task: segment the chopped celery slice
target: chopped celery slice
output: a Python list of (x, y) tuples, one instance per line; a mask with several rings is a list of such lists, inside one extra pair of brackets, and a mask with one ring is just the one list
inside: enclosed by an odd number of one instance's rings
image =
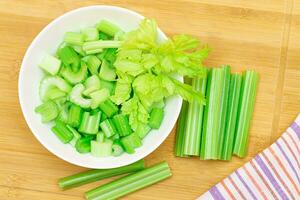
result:
[(100, 126), (106, 137), (109, 138), (118, 133), (117, 132), (117, 131), (113, 122), (111, 119), (108, 119), (104, 120), (104, 121), (100, 123)]
[(85, 96), (89, 96), (89, 94), (95, 91), (100, 89), (100, 80), (97, 75), (93, 75), (89, 77), (88, 77), (85, 82), (84, 84), (85, 88), (85, 91), (84, 89), (83, 93)]
[(85, 88), (84, 88), (83, 84), (78, 84), (74, 86), (70, 94), (70, 101), (75, 104), (81, 106), (83, 108), (89, 108), (91, 106), (92, 100), (90, 99), (83, 98), (82, 94)]
[(140, 160), (132, 164), (121, 167), (109, 169), (94, 169), (86, 171), (59, 179), (59, 180), (58, 184), (60, 188), (65, 189), (73, 188), (79, 186), (89, 183), (93, 182), (107, 178), (124, 174), (135, 172), (141, 170), (145, 168), (144, 160)]
[(102, 111), (104, 112), (106, 116), (111, 117), (117, 113), (119, 109), (118, 108), (110, 99), (107, 99), (107, 100), (100, 104), (99, 107), (101, 110)]
[(115, 92), (116, 82), (114, 81), (108, 81), (100, 79), (100, 88), (105, 88), (109, 89), (110, 93), (110, 95), (114, 94)]
[(187, 101), (183, 101), (183, 102), (180, 114), (179, 119), (177, 126), (176, 133), (175, 153), (175, 156), (181, 157), (185, 157), (184, 152), (184, 142), (186, 126), (186, 122), (188, 107), (189, 105)]
[(171, 176), (172, 174), (167, 162), (162, 162), (157, 164), (140, 171), (128, 175), (120, 178), (113, 181), (100, 186), (85, 193), (86, 200), (100, 200), (117, 199), (125, 195), (146, 187), (152, 185), (165, 179)]
[(65, 143), (69, 143), (73, 138), (74, 136), (72, 132), (67, 128), (66, 124), (65, 124), (62, 122), (58, 120), (57, 120), (55, 124), (55, 126), (53, 126), (51, 130), (52, 130), (53, 134), (54, 132), (55, 134), (61, 141), (61, 142)]
[(91, 154), (96, 157), (107, 157), (111, 155), (112, 153), (112, 141), (108, 140), (109, 141), (101, 142), (95, 141), (91, 141)]
[(51, 55), (47, 54), (47, 56), (46, 54), (40, 63), (39, 66), (40, 67), (48, 73), (52, 75), (56, 75), (57, 74), (59, 70), (61, 65), (61, 61), (55, 57)]
[(235, 135), (235, 139), (233, 153), (239, 157), (245, 157), (247, 152), (249, 130), (254, 107), (255, 100), (258, 81), (259, 77), (258, 73), (252, 70), (247, 70), (243, 75), (242, 87), (241, 96), (239, 104), (238, 118), (236, 131)]
[(120, 105), (130, 98), (130, 95), (132, 90), (131, 83), (127, 81), (123, 81), (125, 80), (119, 78), (117, 82), (116, 80), (115, 94), (109, 98), (118, 105)]
[(91, 151), (91, 143), (92, 137), (80, 137), (82, 138), (78, 139), (75, 145), (76, 150), (80, 153), (87, 153)]
[(93, 114), (92, 114), (88, 112), (84, 112), (82, 118), (80, 125), (78, 130), (81, 132), (88, 134), (97, 134), (98, 132), (99, 125), (101, 116), (101, 112), (99, 111)]
[(120, 156), (124, 151), (124, 150), (120, 141), (121, 140), (116, 140), (113, 142), (112, 149), (112, 155), (115, 156)]
[(84, 35), (80, 33), (74, 32), (66, 32), (64, 36), (64, 42), (66, 42), (68, 44), (72, 45), (76, 45), (81, 46), (83, 44), (84, 40)]
[(151, 128), (149, 125), (145, 124), (139, 124), (137, 127), (137, 129), (135, 131), (136, 134), (142, 139), (150, 132)]
[(109, 81), (114, 81), (116, 77), (116, 74), (115, 69), (112, 68), (107, 61), (103, 60), (101, 66), (99, 74), (99, 77), (104, 80)]
[(99, 60), (96, 56), (92, 55), (91, 55), (87, 57), (87, 61), (86, 62), (89, 70), (91, 74), (96, 75), (98, 75), (99, 71), (99, 68), (101, 64), (101, 60)]
[(132, 133), (132, 130), (129, 124), (129, 122), (128, 115), (118, 114), (113, 117), (113, 121), (118, 132), (120, 136), (126, 136)]
[(73, 48), (79, 55), (84, 56), (87, 54), (83, 51), (82, 46), (73, 45), (72, 48), (73, 46)]
[(96, 141), (100, 142), (104, 142), (105, 136), (106, 135), (102, 132), (98, 132), (96, 136)]
[(64, 46), (58, 50), (58, 56), (61, 60), (62, 62), (65, 66), (69, 66), (71, 67), (73, 71), (77, 71), (80, 67), (80, 57), (72, 47), (68, 46)]
[(66, 125), (67, 127), (72, 133), (74, 137), (73, 138), (70, 142), (70, 143), (74, 148), (76, 144), (76, 143), (81, 137), (80, 133), (77, 132), (77, 130), (68, 125)]
[(111, 65), (112, 64), (115, 62), (117, 55), (117, 48), (107, 48), (109, 49), (105, 49), (104, 52), (104, 60), (108, 61)]
[(103, 111), (101, 117), (100, 121), (102, 122), (107, 119), (108, 119), (108, 117)]
[(96, 26), (98, 30), (110, 36), (113, 36), (118, 32), (122, 30), (116, 25), (106, 20), (101, 20)]
[(97, 108), (100, 104), (108, 99), (110, 94), (109, 95), (109, 90), (105, 88), (98, 90), (91, 93), (90, 94), (91, 100), (92, 98), (91, 108), (93, 109)]
[(99, 39), (102, 40), (110, 40), (111, 38), (112, 37), (103, 32), (99, 32)]
[[(120, 41), (108, 40), (100, 40), (96, 41), (86, 42), (83, 44), (83, 50), (88, 54), (94, 54), (103, 51), (103, 49), (110, 48), (119, 48), (121, 46), (121, 42)], [(89, 52), (91, 53), (88, 53)]]
[(68, 124), (71, 126), (76, 128), (79, 127), (81, 120), (83, 110), (82, 109), (80, 106), (74, 104), (73, 103), (70, 107), (68, 114)]
[(35, 112), (40, 114), (42, 118), (42, 122), (45, 123), (53, 120), (57, 117), (59, 113), (56, 103), (55, 103), (52, 101), (48, 101), (44, 103), (35, 108)]
[(94, 27), (88, 27), (86, 28), (81, 31), (84, 37), (84, 41), (95, 41), (99, 39), (99, 36), (98, 29)]
[(228, 104), (228, 108), (226, 117), (226, 121), (225, 134), (223, 144), (222, 155), (221, 159), (224, 160), (230, 160), (232, 156), (234, 142), (234, 138), (236, 127), (237, 117), (238, 107), (240, 95), (242, 79), (242, 75), (240, 74), (232, 74), (230, 80), (229, 95)]
[(135, 152), (135, 148), (137, 148), (141, 146), (142, 144), (140, 137), (135, 133), (133, 133), (131, 134), (126, 136), (122, 138), (121, 137), (121, 142), (123, 146), (125, 151), (130, 154), (133, 154)]
[(162, 122), (164, 114), (164, 112), (163, 108), (153, 108), (150, 114), (149, 125), (151, 128), (158, 129), (160, 126)]
[(45, 99), (47, 99), (54, 100), (59, 99), (63, 97), (66, 97), (67, 95), (66, 93), (55, 87), (51, 88), (49, 88), (46, 93), (45, 95)]
[(57, 118), (58, 120), (63, 122), (66, 123), (68, 122), (68, 116), (69, 108), (71, 104), (70, 102), (66, 102), (62, 105), (59, 105), (60, 103), (57, 102), (56, 104), (57, 104), (59, 108), (59, 114)]
[(86, 78), (88, 74), (88, 72), (86, 64), (83, 62), (81, 62), (81, 66), (79, 70), (75, 72), (69, 67), (67, 66), (63, 66), (61, 71), (60, 73), (62, 77), (70, 83), (74, 85), (78, 83), (83, 82)]
[(72, 87), (63, 79), (59, 77), (55, 76), (49, 76), (51, 77), (46, 77), (41, 81), (39, 90), (40, 96), (40, 97), (43, 101), (47, 100), (47, 93), (50, 89), (55, 88), (57, 88), (63, 92), (68, 93), (72, 90)]
[[(193, 100), (189, 105), (188, 112), (187, 110), (186, 126), (186, 130), (184, 138), (184, 153), (185, 155), (189, 155), (200, 156), (200, 148), (201, 140), (202, 128), (203, 116), (204, 106), (195, 100)], [(200, 93), (204, 96), (205, 95), (207, 78), (206, 80), (206, 76), (205, 78), (194, 78), (192, 81), (192, 86), (194, 90)]]
[(125, 35), (125, 32), (121, 31), (118, 31), (114, 36), (114, 40), (120, 41), (124, 40), (125, 36), (124, 38)]

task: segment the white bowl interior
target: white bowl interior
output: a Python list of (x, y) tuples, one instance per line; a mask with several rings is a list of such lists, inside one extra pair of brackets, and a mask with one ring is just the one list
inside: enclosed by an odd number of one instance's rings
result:
[[(100, 19), (106, 19), (120, 26), (125, 31), (129, 31), (136, 28), (143, 17), (135, 12), (122, 8), (110, 6), (92, 6), (78, 9), (67, 13), (58, 18), (45, 27), (38, 35), (31, 44), (24, 57), (19, 76), (19, 97), (22, 110), (28, 125), (35, 136), (46, 148), (57, 156), (64, 160), (77, 165), (90, 168), (114, 168), (130, 164), (145, 157), (153, 151), (164, 141), (171, 131), (178, 117), (182, 101), (178, 96), (167, 99), (165, 110), (165, 117), (159, 130), (153, 130), (144, 138), (142, 147), (136, 149), (136, 153), (131, 155), (125, 153), (119, 157), (112, 157), (100, 158), (94, 157), (89, 154), (79, 154), (70, 144), (62, 144), (54, 134), (50, 130), (51, 125), (42, 123), (39, 115), (34, 112), (35, 107), (41, 103), (38, 92), (39, 84), (44, 74), (38, 66), (38, 64), (46, 53), (54, 53), (59, 45), (63, 41), (63, 36), (66, 31), (79, 31), (82, 27), (94, 26)], [(165, 34), (160, 29), (158, 33), (160, 41), (166, 39)]]

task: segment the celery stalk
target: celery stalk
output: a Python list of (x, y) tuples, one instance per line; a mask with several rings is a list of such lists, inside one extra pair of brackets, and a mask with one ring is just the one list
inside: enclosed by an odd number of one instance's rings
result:
[(117, 168), (107, 169), (94, 169), (83, 172), (69, 176), (59, 179), (58, 184), (60, 188), (64, 189), (68, 189), (83, 185), (89, 183), (115, 176), (134, 172), (141, 170), (145, 168), (144, 160), (140, 160), (130, 165), (129, 165)]
[(248, 143), (248, 139), (249, 129), (253, 112), (258, 81), (259, 77), (258, 73), (252, 70), (247, 70), (243, 75), (242, 91), (240, 100), (239, 105), (238, 119), (236, 132), (235, 135), (235, 139), (233, 153), (239, 157), (245, 157), (247, 152)]
[(155, 165), (145, 169), (118, 179), (108, 183), (86, 192), (85, 197), (89, 200), (115, 199), (116, 199), (125, 195), (153, 184), (163, 180), (171, 176), (172, 174), (167, 162), (162, 162)]
[(185, 131), (186, 119), (188, 107), (188, 103), (187, 101), (183, 101), (183, 102), (180, 114), (179, 119), (177, 126), (176, 134), (175, 149), (175, 156), (182, 157), (184, 157), (185, 156), (183, 152), (184, 145)]
[(242, 79), (242, 75), (240, 74), (232, 74), (230, 80), (229, 97), (228, 104), (228, 108), (226, 118), (226, 125), (224, 138), (221, 159), (224, 160), (230, 160), (232, 156), (233, 147), (235, 130), (236, 126), (238, 108)]
[(122, 30), (116, 25), (106, 20), (101, 20), (96, 26), (98, 30), (110, 36), (113, 36), (118, 32)]
[[(200, 156), (200, 148), (201, 140), (202, 126), (203, 116), (204, 106), (195, 100), (193, 100), (193, 101), (189, 106), (187, 114), (186, 123), (186, 127), (185, 129), (186, 131), (184, 139), (184, 153), (185, 155), (189, 155)], [(192, 80), (192, 85), (194, 90), (199, 92), (205, 95), (206, 85), (207, 79), (206, 77), (204, 78), (196, 78)]]

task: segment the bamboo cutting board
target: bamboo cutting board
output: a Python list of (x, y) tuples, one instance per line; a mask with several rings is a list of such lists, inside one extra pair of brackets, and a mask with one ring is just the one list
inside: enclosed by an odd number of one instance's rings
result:
[(130, 0), (78, 1), (65, 0), (59, 1), (43, 0), (0, 0), (0, 158), (0, 200), (37, 200), (44, 199), (67, 200), (76, 200), (83, 199), (83, 192), (108, 181), (102, 181), (63, 192), (57, 188), (57, 178), (85, 170), (59, 159), (46, 150), (33, 136), (27, 126), (21, 112), (18, 100), (17, 87), (18, 73), (23, 56), (29, 44), (42, 28), (55, 18), (70, 10), (83, 6), (102, 4), (122, 6), (136, 11), (148, 17), (156, 19), (161, 29), (169, 35), (180, 33), (185, 33), (193, 35), (210, 45), (213, 50), (206, 62), (207, 66), (218, 66), (222, 64), (231, 64), (234, 72), (250, 68), (257, 70), (260, 74), (260, 82), (252, 124), (248, 158), (242, 159), (234, 158), (231, 162), (211, 161), (201, 161), (196, 158), (191, 159), (177, 158), (173, 157), (174, 130), (168, 138), (156, 151), (146, 158), (147, 165), (152, 164), (166, 159), (173, 170), (173, 177), (167, 180), (137, 192), (123, 199), (194, 199), (246, 162), (259, 152), (270, 145), (292, 121), (300, 111), (300, 43), (300, 2), (291, 0), (255, 0), (249, 1), (227, 0), (142, 0), (138, 1)]

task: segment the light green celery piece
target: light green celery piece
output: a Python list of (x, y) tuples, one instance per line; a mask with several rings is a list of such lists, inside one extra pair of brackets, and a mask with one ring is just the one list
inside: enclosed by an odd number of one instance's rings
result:
[(92, 100), (91, 107), (93, 109), (97, 108), (101, 103), (105, 101), (109, 98), (110, 94), (109, 90), (106, 88), (104, 88), (93, 92), (89, 94)]
[(89, 27), (85, 28), (81, 31), (84, 37), (84, 41), (95, 41), (99, 39), (99, 33), (97, 28), (95, 27)]
[(114, 81), (116, 78), (116, 73), (115, 69), (111, 67), (109, 63), (105, 60), (102, 61), (104, 62), (102, 62), (99, 74), (99, 77), (104, 80), (109, 81)]
[[(202, 128), (203, 116), (204, 106), (196, 101), (197, 100), (193, 100), (190, 104), (188, 108), (187, 114), (185, 131), (186, 131), (184, 139), (184, 155), (200, 156), (200, 148), (201, 140)], [(205, 95), (206, 88), (207, 78), (194, 78), (192, 81), (192, 85), (194, 90), (199, 92)]]
[(98, 60), (100, 59), (96, 56), (92, 55), (91, 56), (87, 56), (87, 58), (86, 62), (89, 70), (91, 74), (96, 75), (98, 75), (100, 66), (101, 64), (101, 60)]
[(64, 36), (64, 42), (66, 42), (68, 44), (81, 46), (83, 44), (84, 40), (84, 35), (80, 33), (72, 32), (66, 32)]
[(120, 141), (119, 140), (115, 140), (113, 143), (112, 148), (112, 155), (116, 157), (119, 156), (124, 153), (124, 150)]
[(208, 85), (210, 87), (208, 90), (209, 92), (206, 105), (204, 117), (203, 131), (201, 143), (201, 152), (200, 159), (219, 159), (218, 152), (219, 138), (219, 134), (221, 123), (220, 117), (222, 100), (222, 92), (225, 75), (224, 77), (224, 69), (220, 68), (213, 68), (211, 72), (211, 80), (209, 80)]
[(43, 99), (48, 100), (54, 100), (62, 98), (67, 96), (67, 94), (59, 89), (55, 87), (53, 88), (48, 89), (45, 95), (45, 98)]
[(109, 169), (94, 169), (82, 172), (62, 178), (59, 179), (58, 184), (60, 188), (64, 189), (68, 189), (80, 186), (89, 183), (115, 176), (134, 172), (141, 170), (145, 168), (144, 160), (140, 160), (132, 164), (121, 167)]
[(132, 90), (131, 83), (122, 79), (117, 79), (116, 84), (115, 91), (114, 95), (109, 98), (116, 104), (119, 105), (123, 103), (130, 98), (130, 95)]
[(167, 162), (162, 162), (145, 169), (120, 178), (108, 183), (91, 190), (85, 193), (85, 197), (89, 200), (101, 200), (116, 199), (133, 192), (163, 180), (171, 176), (172, 174)]
[(68, 93), (72, 90), (71, 84), (70, 86), (64, 79), (63, 79), (57, 76), (50, 76), (43, 78), (40, 84), (39, 91), (40, 97), (43, 101), (47, 100), (46, 98), (48, 90), (53, 88), (57, 88), (63, 92)]
[(124, 40), (125, 34), (126, 33), (122, 31), (118, 31), (114, 36), (114, 40), (120, 41)]
[(69, 143), (74, 147), (75, 147), (76, 143), (81, 137), (81, 136), (77, 131), (77, 130), (68, 125), (65, 126), (72, 132), (72, 133), (74, 137), (73, 138)]
[(224, 72), (224, 78), (222, 88), (223, 86), (222, 91), (221, 108), (219, 118), (220, 116), (220, 129), (218, 132), (219, 135), (218, 136), (219, 141), (218, 148), (218, 158), (221, 159), (224, 142), (225, 134), (226, 118), (228, 106), (229, 89), (230, 85), (230, 76), (231, 70), (230, 66), (223, 66), (222, 68)]
[(103, 89), (101, 88), (105, 88), (109, 89), (110, 93), (110, 95), (113, 95), (115, 93), (116, 81), (108, 81), (101, 79), (100, 80), (100, 88)]
[(52, 75), (56, 75), (57, 74), (59, 70), (61, 65), (61, 61), (57, 58), (51, 55), (48, 54), (44, 56), (42, 60), (39, 64), (39, 67), (46, 71), (48, 73)]
[(70, 68), (72, 67), (67, 66), (63, 66), (60, 72), (61, 76), (70, 83), (74, 85), (76, 84), (84, 81), (88, 75), (87, 65), (83, 62), (81, 62), (81, 66), (79, 70), (76, 72), (75, 72)]
[(235, 140), (234, 145), (233, 154), (238, 156), (239, 157), (245, 157), (247, 153), (248, 142), (248, 138), (251, 121), (251, 120), (253, 113), (256, 94), (259, 77), (258, 73), (252, 70), (247, 70), (243, 75), (242, 87), (242, 91), (239, 104), (238, 119), (238, 121), (235, 136)]
[(97, 133), (96, 137), (96, 141), (100, 142), (104, 142), (105, 136), (105, 134), (104, 133), (100, 131), (100, 132)]
[(226, 118), (225, 136), (224, 139), (223, 144), (222, 155), (221, 159), (224, 160), (231, 160), (233, 150), (234, 140), (237, 118), (238, 107), (240, 95), (242, 79), (242, 74), (231, 74), (229, 91), (228, 108)]
[(51, 128), (52, 132), (56, 135), (61, 142), (65, 144), (70, 142), (73, 138), (74, 136), (72, 132), (67, 128), (66, 124), (65, 124), (62, 122), (58, 120), (56, 120), (55, 126), (54, 126)]
[(151, 129), (149, 125), (140, 123), (137, 127), (135, 131), (136, 134), (142, 139), (149, 133)]
[(101, 112), (99, 111), (93, 114), (88, 112), (84, 112), (82, 118), (78, 131), (82, 133), (89, 134), (97, 134), (99, 129), (99, 125), (101, 116)]
[(175, 148), (175, 152), (174, 150), (175, 156), (181, 157), (185, 157), (184, 152), (184, 140), (186, 131), (186, 123), (188, 107), (189, 105), (187, 101), (183, 101), (183, 102), (179, 118), (177, 125), (176, 133)]
[(90, 52), (96, 50), (98, 51), (99, 49), (114, 48), (119, 48), (121, 45), (122, 44), (121, 41), (107, 40), (97, 40), (99, 41), (95, 41), (85, 42), (83, 45), (83, 50), (86, 52)]
[(91, 106), (92, 100), (90, 99), (84, 98), (82, 95), (82, 94), (85, 89), (84, 85), (80, 83), (80, 84), (75, 85), (72, 90), (70, 94), (70, 101), (75, 104), (81, 106), (83, 108), (89, 108)]
[(59, 113), (56, 103), (55, 103), (52, 101), (48, 101), (44, 103), (35, 108), (35, 112), (40, 114), (42, 118), (42, 122), (45, 123), (53, 120), (57, 117)]
[(87, 54), (83, 51), (82, 46), (73, 45), (72, 48), (73, 46), (73, 48), (79, 55), (84, 56)]
[(101, 48), (96, 49), (87, 50), (84, 52), (88, 55), (97, 54), (102, 52), (104, 50)]
[(116, 25), (111, 22), (104, 19), (105, 20), (101, 20), (96, 26), (98, 30), (110, 36), (113, 36), (120, 31), (122, 30)]
[(91, 75), (93, 76), (88, 77), (84, 83), (85, 89), (83, 92), (83, 95), (88, 96), (89, 96), (89, 94), (100, 89), (100, 80), (98, 76), (96, 75)]
[(91, 141), (91, 154), (96, 157), (106, 157), (111, 156), (112, 152), (112, 141), (110, 140), (105, 142)]

